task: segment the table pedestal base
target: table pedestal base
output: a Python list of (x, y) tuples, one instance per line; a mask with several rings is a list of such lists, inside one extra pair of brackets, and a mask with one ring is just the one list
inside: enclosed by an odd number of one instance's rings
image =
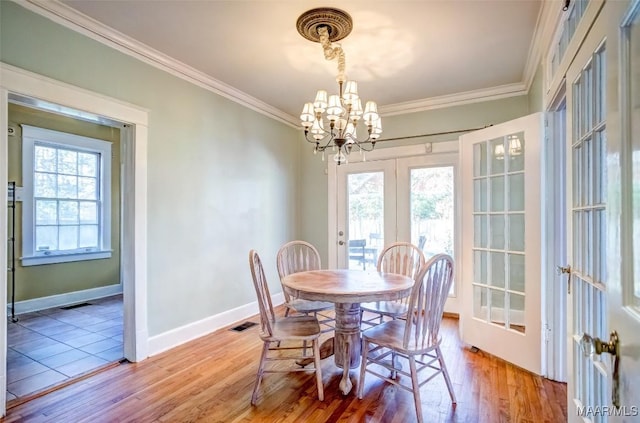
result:
[(334, 350), (335, 354), (334, 358), (336, 366), (343, 368), (343, 375), (339, 385), (341, 392), (345, 395), (349, 393), (353, 386), (349, 376), (349, 369), (358, 367), (360, 362), (361, 349), (360, 330), (360, 319), (361, 309), (359, 303), (335, 303), (336, 318)]

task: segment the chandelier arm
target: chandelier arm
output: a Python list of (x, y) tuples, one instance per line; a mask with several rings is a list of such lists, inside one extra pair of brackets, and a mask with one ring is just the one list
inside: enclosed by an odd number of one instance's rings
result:
[(322, 46), (324, 51), (324, 55), (326, 60), (332, 60), (337, 58), (338, 64), (338, 74), (337, 79), (340, 83), (346, 80), (345, 70), (346, 64), (345, 54), (340, 44), (336, 44), (334, 47), (329, 39), (329, 35), (328, 30), (326, 26), (318, 26), (318, 32), (320, 36), (320, 42)]
[(328, 137), (328, 138), (327, 142), (323, 145), (321, 145), (321, 140), (317, 140), (314, 138), (310, 138), (309, 135), (309, 131), (305, 131), (305, 139), (307, 142), (315, 145), (317, 150), (321, 152), (325, 150), (329, 147), (330, 147), (335, 135), (329, 132), (325, 131)]

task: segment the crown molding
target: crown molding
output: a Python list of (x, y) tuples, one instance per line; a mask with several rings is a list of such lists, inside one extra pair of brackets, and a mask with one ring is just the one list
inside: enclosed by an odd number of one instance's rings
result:
[(299, 126), (298, 119), (264, 102), (176, 60), (93, 19), (56, 0), (12, 0), (16, 3), (29, 10), (112, 48), (171, 74), (233, 101), (257, 112), (295, 128)]
[(462, 105), (495, 100), (527, 94), (527, 88), (524, 83), (514, 83), (486, 89), (476, 90), (430, 98), (416, 101), (398, 103), (379, 107), (380, 114), (384, 116), (388, 116), (425, 111)]

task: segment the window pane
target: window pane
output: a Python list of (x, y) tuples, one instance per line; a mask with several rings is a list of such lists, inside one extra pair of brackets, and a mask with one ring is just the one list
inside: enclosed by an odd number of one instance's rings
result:
[(97, 203), (84, 201), (85, 202), (80, 202), (79, 215), (81, 225), (82, 224), (88, 224), (97, 223), (98, 216), (97, 207)]
[(415, 168), (410, 170), (411, 242), (421, 247), (426, 256), (430, 256), (443, 252), (453, 256), (454, 232), (454, 216), (453, 167), (437, 167)]
[(52, 198), (56, 197), (56, 178), (55, 174), (39, 173), (35, 173), (34, 178), (34, 197), (45, 197)]
[(59, 223), (62, 225), (75, 224), (79, 224), (79, 213), (78, 202), (74, 201), (59, 201)]
[(97, 181), (95, 178), (85, 177), (78, 177), (78, 198), (82, 199), (86, 199), (95, 200), (98, 198), (97, 193)]
[(58, 230), (56, 226), (36, 226), (36, 232), (35, 236), (36, 246), (36, 251), (53, 251), (57, 250), (58, 242)]
[(497, 324), (503, 326), (505, 325), (505, 292), (501, 290), (490, 289), (490, 315), (491, 323)]
[(505, 286), (505, 253), (490, 253), (491, 269), (491, 274), (489, 284), (493, 286), (504, 288)]
[(505, 163), (505, 153), (504, 138), (501, 137), (490, 141), (489, 144), (489, 150), (491, 154), (491, 174), (502, 174), (505, 170), (504, 161)]
[(487, 299), (488, 297), (487, 292), (487, 288), (482, 287), (478, 286), (473, 286), (473, 293), (474, 297), (473, 302), (473, 313), (474, 317), (487, 321), (488, 312), (488, 308)]
[(505, 249), (505, 222), (504, 215), (490, 215), (490, 227), (489, 231), (490, 237), (490, 243), (489, 247), (493, 249)]
[(483, 251), (474, 251), (474, 282), (478, 283), (487, 284), (487, 259), (488, 253)]
[(475, 215), (474, 218), (474, 247), (487, 248), (487, 244), (488, 236), (487, 238), (488, 230), (488, 220), (486, 215)]
[(508, 193), (509, 211), (524, 211), (524, 173), (518, 173), (516, 174), (508, 175)]
[(85, 176), (98, 177), (98, 155), (90, 153), (78, 153), (78, 175)]
[(474, 212), (483, 212), (487, 211), (487, 178), (483, 178), (474, 181)]
[(58, 189), (57, 196), (60, 198), (67, 198), (74, 199), (78, 198), (77, 179), (79, 179), (75, 176), (58, 175), (57, 179), (58, 183)]
[(78, 248), (78, 226), (59, 226), (59, 250), (72, 250)]
[(495, 177), (490, 177), (490, 211), (504, 211), (504, 194), (505, 196), (504, 176), (499, 176)]
[(474, 145), (474, 175), (475, 177), (487, 175), (487, 144), (483, 142)]
[(34, 148), (34, 163), (36, 171), (52, 172), (56, 172), (56, 162), (57, 158), (56, 153), (56, 149), (37, 145)]
[(77, 152), (68, 150), (58, 149), (58, 168), (57, 172), (60, 174), (77, 175)]
[(509, 290), (525, 293), (525, 266), (524, 255), (514, 254), (508, 254), (509, 266)]
[(36, 225), (53, 225), (57, 224), (57, 201), (41, 200), (36, 200), (35, 207)]
[[(347, 179), (348, 189), (348, 209), (349, 269), (375, 269), (378, 255), (378, 249), (370, 245), (370, 234), (384, 234), (384, 172), (370, 172), (349, 174)], [(379, 239), (380, 243), (384, 246), (384, 239)]]
[(520, 213), (521, 214), (512, 214), (508, 216), (509, 230), (508, 232), (509, 236), (509, 244), (508, 249), (514, 251), (524, 251), (525, 247), (525, 239), (524, 214)]
[(523, 333), (525, 332), (525, 327), (524, 315), (525, 303), (524, 305), (525, 296), (511, 293), (507, 295), (509, 295), (509, 328), (517, 331)]
[(525, 149), (524, 132), (518, 133), (507, 136), (507, 150), (508, 160), (507, 160), (509, 172), (522, 171), (524, 170), (524, 149)]
[(79, 247), (83, 248), (87, 248), (91, 247), (98, 248), (98, 225), (80, 225), (80, 234)]

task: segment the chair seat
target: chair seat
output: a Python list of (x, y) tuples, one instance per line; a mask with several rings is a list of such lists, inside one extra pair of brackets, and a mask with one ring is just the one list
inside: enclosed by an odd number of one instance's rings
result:
[(378, 301), (374, 302), (365, 303), (361, 304), (361, 308), (363, 311), (376, 313), (392, 317), (399, 317), (407, 315), (408, 307), (406, 304), (395, 301)]
[[(414, 354), (428, 351), (439, 345), (440, 339), (436, 342), (427, 342), (423, 344), (417, 345), (414, 337), (412, 337), (406, 349), (403, 346), (403, 341), (406, 324), (405, 320), (392, 320), (365, 330), (361, 335), (365, 340), (383, 347), (389, 348), (405, 354)], [(430, 339), (431, 337), (427, 335), (424, 339)]]
[(329, 310), (334, 308), (334, 304), (330, 302), (314, 301), (296, 298), (292, 298), (286, 305), (287, 307), (292, 309), (300, 313), (311, 313), (320, 311)]
[(272, 325), (272, 336), (264, 339), (269, 341), (290, 340), (312, 340), (318, 338), (321, 333), (320, 327), (317, 319), (312, 316), (291, 316), (293, 317), (277, 318), (276, 320)]

